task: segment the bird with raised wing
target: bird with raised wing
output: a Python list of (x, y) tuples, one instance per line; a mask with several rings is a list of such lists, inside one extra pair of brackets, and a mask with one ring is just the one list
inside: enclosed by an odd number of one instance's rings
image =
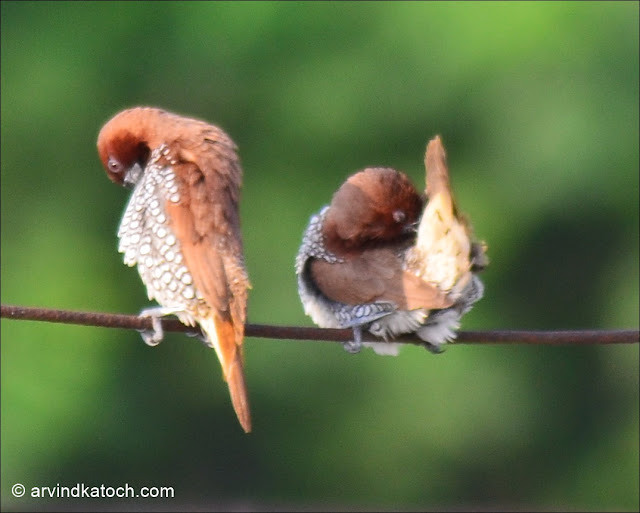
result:
[(296, 268), (299, 295), (306, 313), (322, 328), (353, 328), (354, 340), (344, 346), (350, 351), (358, 352), (363, 344), (382, 354), (397, 354), (398, 345), (381, 342), (362, 342), (362, 329), (386, 340), (401, 334), (414, 333), (427, 343), (427, 347), (437, 352), (443, 344), (454, 339), (461, 318), (483, 294), (484, 286), (476, 274), (488, 264), (484, 243), (476, 241), (469, 223), (457, 212), (450, 186), (445, 154), (440, 138), (436, 137), (428, 145), (425, 158), (426, 176), (426, 190), (424, 196), (419, 193), (405, 174), (390, 168), (367, 168), (349, 177), (333, 196), (331, 203), (311, 218), (296, 259)]

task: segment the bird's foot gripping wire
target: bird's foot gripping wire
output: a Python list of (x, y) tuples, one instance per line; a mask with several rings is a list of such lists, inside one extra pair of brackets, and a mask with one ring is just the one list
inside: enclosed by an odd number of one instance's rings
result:
[(425, 342), (421, 345), (432, 354), (440, 354), (444, 353), (445, 349), (442, 344), (433, 344), (429, 342)]
[(350, 341), (344, 343), (344, 349), (351, 354), (355, 354), (360, 352), (362, 348), (362, 328), (359, 326), (354, 326), (353, 328), (354, 340)]
[(139, 330), (140, 334), (145, 343), (150, 346), (156, 346), (163, 340), (164, 336), (161, 319), (166, 316), (177, 314), (177, 309), (158, 307), (153, 307), (142, 310), (138, 316), (143, 317), (150, 318), (152, 322), (152, 330), (147, 329)]

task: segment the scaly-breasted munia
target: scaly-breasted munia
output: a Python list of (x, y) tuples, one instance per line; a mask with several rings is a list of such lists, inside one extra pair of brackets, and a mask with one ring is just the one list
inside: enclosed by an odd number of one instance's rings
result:
[(154, 333), (143, 333), (144, 341), (153, 346), (163, 338), (159, 316), (176, 315), (185, 325), (201, 327), (206, 345), (215, 349), (230, 391), (231, 400), (241, 425), (247, 433), (252, 429), (244, 372), (242, 348), (246, 315), (247, 290), (250, 286), (244, 263), (238, 206), (242, 177), (242, 171), (234, 142), (223, 130), (205, 122), (176, 115), (156, 108), (138, 107), (120, 112), (102, 127), (97, 144), (100, 158), (110, 179), (116, 183), (134, 189), (118, 229), (119, 251), (124, 254), (124, 264), (137, 267), (150, 299), (155, 299), (162, 307), (143, 311), (141, 315), (153, 317)]
[[(445, 154), (440, 138), (436, 137), (428, 144), (425, 158), (426, 174), (426, 203), (405, 174), (390, 168), (368, 168), (349, 177), (333, 196), (331, 204), (312, 217), (306, 230), (296, 261), (299, 294), (306, 313), (322, 328), (353, 328), (354, 341), (344, 346), (354, 353), (360, 349), (362, 328), (385, 339), (404, 333), (416, 333), (435, 352), (444, 343), (453, 339), (461, 317), (483, 294), (483, 285), (475, 273), (487, 265), (484, 244), (475, 241), (470, 225), (457, 212), (450, 187)], [(398, 344), (365, 343), (381, 354), (397, 354)]]

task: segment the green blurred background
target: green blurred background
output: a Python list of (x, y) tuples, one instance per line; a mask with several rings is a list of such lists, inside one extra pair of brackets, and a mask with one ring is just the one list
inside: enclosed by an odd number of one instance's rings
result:
[[(348, 175), (368, 165), (393, 166), (408, 173), (419, 187), (424, 183), (423, 155), (427, 139), (442, 134), (459, 203), (489, 247), (491, 264), (484, 276), (486, 296), (463, 321), (463, 329), (626, 329), (638, 327), (638, 166), (638, 3), (401, 3), (164, 3), (1, 2), (2, 169), (2, 303), (93, 311), (135, 313), (149, 304), (136, 271), (123, 265), (115, 234), (129, 193), (109, 182), (96, 156), (95, 139), (102, 124), (122, 108), (146, 103), (221, 125), (238, 144), (245, 174), (241, 211), (248, 269), (253, 284), (249, 306), (249, 322), (285, 325), (311, 325), (297, 298), (293, 261), (306, 223)], [(368, 350), (352, 357), (335, 344), (246, 339), (246, 365), (255, 432), (244, 436), (235, 419), (214, 353), (193, 339), (171, 333), (158, 348), (147, 348), (134, 331), (2, 320), (2, 509), (94, 508), (265, 509), (269, 508), (638, 510), (638, 345), (586, 347), (459, 345), (436, 357), (417, 347), (405, 347), (398, 358), (381, 358)], [(85, 485), (174, 486), (174, 500), (50, 501), (13, 498), (10, 489), (18, 481), (26, 486)]]

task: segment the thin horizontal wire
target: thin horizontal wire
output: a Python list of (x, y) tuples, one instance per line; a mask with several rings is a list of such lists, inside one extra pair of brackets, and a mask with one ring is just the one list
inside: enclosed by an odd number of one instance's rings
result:
[[(640, 330), (586, 330), (552, 331), (499, 330), (495, 331), (459, 331), (455, 343), (494, 344), (543, 344), (552, 345), (575, 344), (583, 345), (604, 344), (628, 344), (640, 342)], [(120, 314), (75, 311), (8, 305), (1, 305), (1, 317), (9, 319), (39, 321), (124, 329), (152, 330), (151, 318)], [(331, 329), (308, 327), (266, 325), (262, 324), (246, 324), (244, 334), (248, 337), (279, 339), (338, 342), (352, 341), (353, 337), (352, 329)], [(165, 319), (161, 322), (165, 331), (199, 334), (199, 330), (184, 325), (176, 319)], [(400, 336), (393, 342), (423, 345), (423, 341), (413, 336)], [(364, 332), (362, 338), (366, 341), (378, 341), (382, 340)]]

